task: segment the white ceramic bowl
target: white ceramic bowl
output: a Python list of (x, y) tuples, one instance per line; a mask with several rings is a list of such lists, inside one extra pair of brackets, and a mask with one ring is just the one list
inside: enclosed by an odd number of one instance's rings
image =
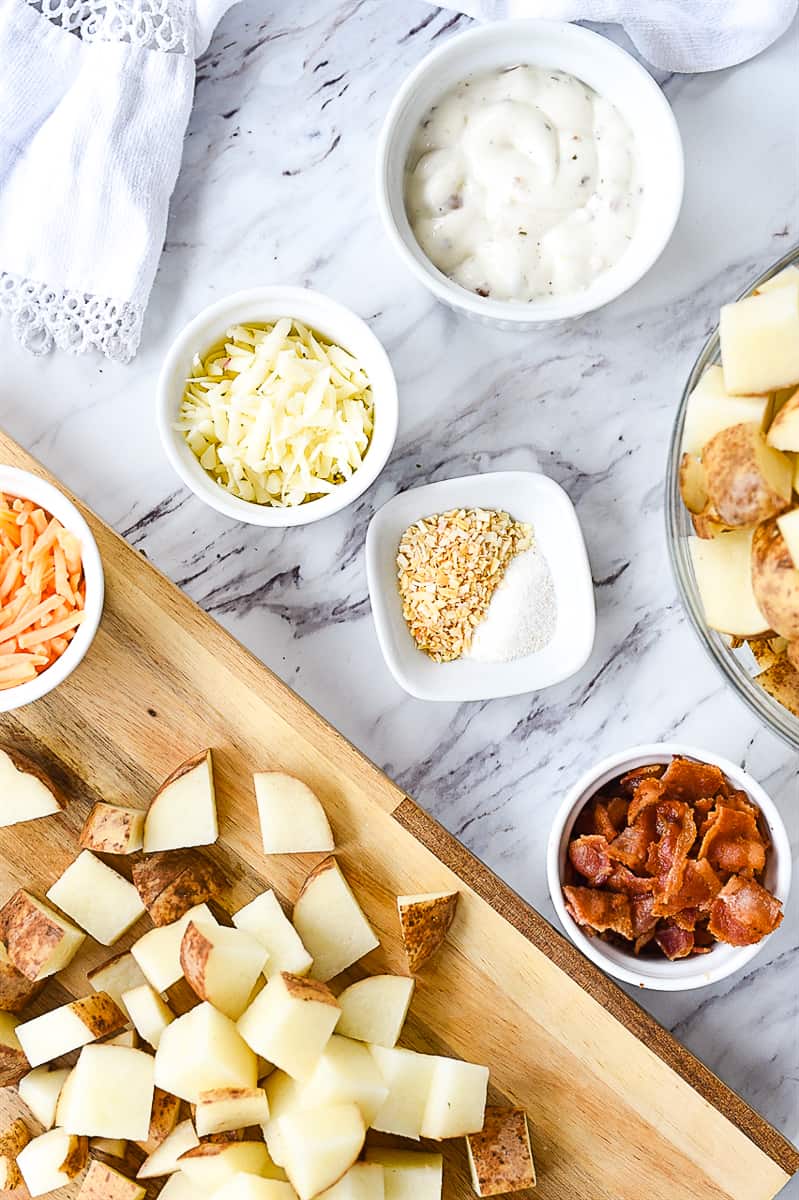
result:
[[(482, 24), (446, 41), (421, 61), (402, 85), (387, 114), (379, 140), (377, 155), (377, 201), (387, 233), (407, 267), (438, 299), (473, 318), (511, 330), (577, 316), (599, 308), (631, 288), (655, 263), (671, 237), (681, 206), (684, 187), (683, 151), (679, 131), (668, 101), (649, 73), (632, 57), (609, 40), (580, 26), (547, 20), (521, 19)], [(644, 191), (637, 229), (623, 258), (583, 290), (567, 296), (520, 303), (482, 298), (450, 280), (429, 261), (417, 242), (407, 218), (404, 201), (404, 170), (412, 137), (431, 106), (456, 84), (473, 73), (482, 73), (520, 63), (560, 69), (575, 75), (613, 103), (627, 122), (635, 137)]]
[(676, 743), (658, 743), (638, 746), (606, 758), (584, 774), (568, 792), (553, 822), (547, 849), (547, 872), (549, 891), (558, 916), (568, 936), (585, 955), (609, 974), (626, 983), (652, 990), (673, 992), (691, 990), (715, 983), (742, 969), (762, 950), (768, 939), (752, 946), (738, 948), (718, 942), (709, 954), (672, 961), (662, 958), (642, 958), (597, 937), (588, 937), (566, 910), (561, 888), (567, 859), (568, 845), (575, 822), (585, 806), (602, 786), (618, 775), (646, 763), (667, 762), (679, 755), (714, 764), (740, 789), (747, 793), (764, 818), (771, 840), (764, 879), (765, 886), (787, 907), (792, 872), (791, 849), (786, 829), (776, 806), (761, 786), (738, 765), (712, 752)]
[(0, 692), (0, 712), (12, 711), (41, 698), (63, 682), (81, 662), (93, 641), (102, 615), (104, 600), (104, 575), (100, 555), (94, 538), (86, 522), (76, 507), (64, 494), (51, 484), (30, 472), (0, 464), (0, 492), (31, 500), (56, 518), (80, 540), (86, 589), (85, 606), (86, 615), (64, 653), (49, 667), (31, 681)]
[[(266, 286), (233, 294), (206, 307), (181, 330), (168, 351), (157, 385), (157, 420), (162, 443), (170, 463), (188, 488), (201, 500), (229, 518), (258, 526), (287, 527), (309, 524), (340, 511), (363, 494), (379, 475), (392, 449), (396, 435), (398, 419), (398, 398), (394, 373), (384, 348), (363, 320), (328, 296), (300, 287)], [(181, 433), (174, 429), (194, 355), (206, 351), (222, 337), (229, 326), (239, 323), (269, 323), (283, 317), (293, 317), (347, 350), (359, 359), (371, 383), (374, 407), (374, 430), (364, 461), (350, 479), (338, 485), (331, 494), (294, 507), (281, 508), (245, 501), (225, 491), (202, 467)]]
[[(419, 699), (445, 701), (471, 701), (522, 694), (554, 685), (581, 669), (592, 651), (595, 629), (595, 608), (592, 578), (581, 530), (573, 505), (564, 490), (546, 475), (520, 471), (505, 471), (446, 480), (403, 492), (389, 500), (373, 517), (366, 538), (366, 564), (370, 600), (380, 647), (393, 677), (410, 694)], [(488, 663), (462, 659), (447, 663), (435, 663), (415, 645), (405, 622), (397, 582), (396, 556), (402, 533), (413, 521), (461, 506), (505, 509), (517, 520), (531, 523), (536, 543), (550, 565), (558, 611), (554, 637), (542, 650), (509, 663)]]

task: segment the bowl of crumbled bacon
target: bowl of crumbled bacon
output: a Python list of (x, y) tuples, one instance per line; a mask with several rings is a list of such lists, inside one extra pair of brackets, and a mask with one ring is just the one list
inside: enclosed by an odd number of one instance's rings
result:
[(104, 580), (99, 551), (87, 524), (71, 501), (47, 481), (25, 471), (0, 465), (0, 712), (10, 711), (36, 700), (60, 684), (82, 660), (96, 632), (103, 609)]
[(644, 745), (606, 759), (579, 780), (564, 801), (554, 824), (548, 847), (548, 881), (553, 903), (565, 930), (580, 950), (600, 967), (624, 982), (655, 990), (680, 991), (712, 984), (740, 969), (761, 949), (765, 939), (779, 927), (790, 888), (791, 854), (787, 833), (776, 806), (759, 784), (737, 765), (713, 754), (676, 744)]

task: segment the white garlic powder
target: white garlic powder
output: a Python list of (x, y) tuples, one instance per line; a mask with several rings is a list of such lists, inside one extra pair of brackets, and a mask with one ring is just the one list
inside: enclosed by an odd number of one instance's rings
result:
[(513, 558), (492, 597), (485, 617), (476, 628), (469, 647), (462, 657), (481, 662), (509, 662), (542, 650), (554, 636), (557, 618), (557, 608), (553, 580), (547, 560), (534, 545)]

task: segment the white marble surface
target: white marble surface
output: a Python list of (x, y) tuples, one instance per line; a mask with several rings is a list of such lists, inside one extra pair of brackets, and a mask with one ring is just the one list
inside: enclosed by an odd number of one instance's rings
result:
[[(656, 269), (631, 294), (599, 314), (551, 331), (512, 335), (475, 328), (433, 303), (397, 262), (379, 227), (372, 194), (373, 149), (381, 118), (399, 81), (431, 46), (468, 22), (418, 2), (301, 0), (291, 5), (246, 0), (225, 17), (198, 71), (196, 104), (140, 355), (127, 367), (59, 354), (36, 361), (17, 348), (1, 326), (0, 423), (296, 689), (545, 915), (552, 916), (544, 875), (544, 836), (563, 789), (596, 758), (635, 742), (671, 738), (713, 748), (746, 765), (778, 799), (796, 847), (799, 837), (797, 757), (758, 723), (707, 662), (679, 607), (665, 552), (662, 479), (670, 425), (682, 382), (722, 302), (797, 240), (797, 27), (756, 61), (715, 75), (663, 79), (685, 139), (687, 200), (676, 234)], [(153, 427), (153, 385), (164, 350), (179, 325), (210, 300), (236, 288), (277, 280), (326, 290), (368, 318), (390, 352), (400, 385), (401, 417), (398, 444), (383, 476), (357, 506), (317, 526), (282, 534), (229, 524), (183, 492), (164, 460)], [(580, 675), (543, 694), (481, 704), (436, 706), (411, 700), (396, 687), (380, 659), (366, 595), (362, 546), (371, 512), (397, 490), (420, 482), (496, 467), (538, 467), (562, 483), (578, 507), (597, 585), (598, 629), (594, 654)], [(745, 973), (711, 989), (677, 996), (637, 995), (637, 999), (778, 1127), (794, 1138), (799, 1134), (798, 906), (795, 899), (784, 925)], [(799, 1199), (798, 1180), (783, 1195)]]

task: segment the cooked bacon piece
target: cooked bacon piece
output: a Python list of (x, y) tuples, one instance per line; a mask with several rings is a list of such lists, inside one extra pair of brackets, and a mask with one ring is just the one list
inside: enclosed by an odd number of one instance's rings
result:
[(624, 895), (588, 888), (567, 886), (563, 888), (567, 910), (577, 923), (598, 932), (612, 931), (629, 940), (633, 940), (632, 918), (630, 900)]
[(619, 779), (619, 789), (632, 796), (638, 785), (643, 779), (658, 778), (662, 775), (665, 769), (665, 764), (656, 763), (639, 766), (631, 770)]
[(655, 779), (644, 779), (636, 789), (628, 810), (628, 823), (633, 824), (644, 810), (652, 806), (656, 806), (664, 796), (664, 789), (662, 781)]
[(699, 860), (707, 859), (717, 870), (729, 874), (736, 874), (744, 871), (758, 873), (764, 869), (766, 858), (766, 847), (752, 812), (730, 808), (725, 803), (716, 807), (710, 815), (711, 822), (703, 838), (698, 854)]
[(642, 873), (646, 871), (649, 851), (656, 838), (656, 810), (650, 807), (641, 812), (636, 821), (621, 832), (610, 845), (608, 852), (611, 858), (622, 863), (633, 871)]
[(713, 903), (708, 928), (710, 933), (718, 939), (734, 946), (743, 946), (756, 944), (779, 926), (783, 918), (781, 903), (755, 880), (734, 876), (727, 882)]
[(731, 789), (723, 773), (717, 766), (681, 757), (675, 756), (662, 777), (665, 793), (668, 797), (692, 805), (709, 796), (728, 795)]
[(608, 802), (607, 807), (609, 817), (617, 833), (621, 831), (628, 823), (628, 800), (621, 796), (614, 796)]
[(675, 913), (672, 919), (675, 925), (683, 930), (694, 931), (698, 922), (702, 915), (701, 911), (695, 907), (687, 907)]
[(609, 890), (624, 893), (631, 896), (652, 895), (655, 882), (652, 878), (636, 876), (623, 865), (615, 863), (605, 885)]
[(634, 936), (638, 940), (648, 933), (653, 934), (659, 919), (653, 914), (654, 898), (650, 893), (649, 895), (632, 896), (631, 901), (632, 928)]
[(588, 835), (577, 838), (569, 844), (569, 857), (572, 865), (576, 871), (587, 879), (596, 887), (601, 885), (607, 881), (611, 874), (613, 865), (608, 855), (608, 843), (604, 836), (597, 835)]
[(661, 917), (676, 916), (684, 910), (696, 910), (704, 914), (709, 913), (712, 902), (721, 890), (722, 882), (708, 861), (704, 859), (697, 861), (690, 859), (686, 863), (681, 886), (678, 892), (668, 900), (659, 896), (655, 903), (655, 913)]
[(657, 882), (656, 894), (659, 899), (668, 901), (677, 895), (682, 886), (688, 855), (696, 838), (696, 828), (691, 808), (686, 803), (675, 800), (660, 801), (656, 809), (658, 841), (653, 845), (648, 862), (650, 873), (656, 876)]
[(596, 800), (593, 806), (593, 820), (595, 833), (600, 836), (608, 842), (612, 841), (616, 836), (619, 831), (611, 821), (607, 805), (601, 800)]
[(692, 931), (684, 930), (673, 924), (667, 924), (658, 929), (655, 935), (655, 941), (666, 956), (671, 960), (675, 960), (689, 956), (694, 949), (694, 935)]

